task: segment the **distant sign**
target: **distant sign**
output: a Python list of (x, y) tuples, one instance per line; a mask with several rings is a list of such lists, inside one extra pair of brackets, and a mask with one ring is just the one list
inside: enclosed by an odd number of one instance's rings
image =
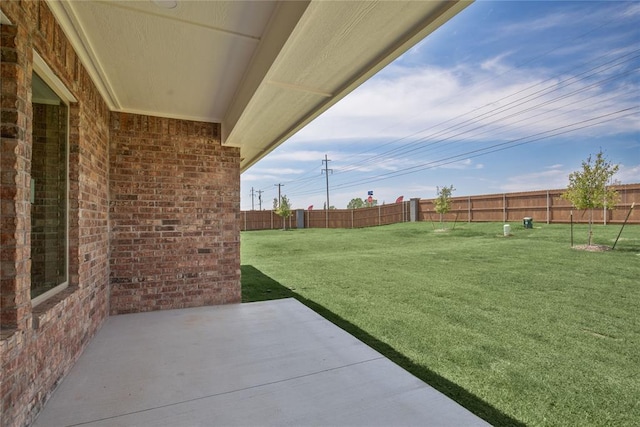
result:
[(372, 196), (373, 195), (373, 191), (371, 190), (368, 191), (368, 196)]
[(371, 195), (370, 195), (367, 200), (367, 201), (370, 205), (373, 201), (373, 199)]

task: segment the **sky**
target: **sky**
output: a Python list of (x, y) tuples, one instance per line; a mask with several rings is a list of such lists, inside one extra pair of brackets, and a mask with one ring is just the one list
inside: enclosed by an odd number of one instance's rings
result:
[(619, 183), (640, 183), (640, 2), (598, 1), (481, 1), (476, 1), (270, 153), (241, 175), (241, 209), (259, 209), (259, 193), (263, 209), (271, 209), (279, 187), (295, 209), (323, 209), (326, 202), (325, 154), (329, 160), (329, 205), (344, 209), (352, 198), (366, 198), (370, 190), (379, 203), (393, 203), (399, 197), (436, 198), (437, 187), (454, 185), (453, 197), (460, 196), (566, 188), (570, 172), (580, 170), (583, 161), (602, 150), (607, 160), (620, 167), (613, 179)]

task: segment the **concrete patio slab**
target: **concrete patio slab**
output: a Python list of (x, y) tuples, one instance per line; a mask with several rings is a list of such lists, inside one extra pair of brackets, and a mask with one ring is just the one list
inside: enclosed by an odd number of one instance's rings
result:
[(265, 425), (292, 426), (317, 425), (346, 426), (400, 425), (433, 426), (484, 426), (488, 424), (294, 299), (113, 316), (109, 318), (51, 398), (36, 421), (35, 426), (261, 426)]

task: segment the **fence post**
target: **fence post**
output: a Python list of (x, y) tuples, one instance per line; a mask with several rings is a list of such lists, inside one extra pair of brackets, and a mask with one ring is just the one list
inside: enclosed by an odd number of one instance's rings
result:
[(419, 215), (420, 203), (420, 199), (418, 198), (411, 198), (409, 202), (410, 204), (409, 209), (409, 220), (412, 222), (420, 221)]
[(406, 202), (403, 201), (402, 204), (402, 221), (405, 222), (406, 222)]
[(548, 224), (550, 224), (550, 199), (549, 190), (547, 190), (546, 193), (546, 209), (547, 207), (546, 222)]
[[(536, 200), (535, 205), (539, 212), (541, 208), (540, 199), (546, 192), (546, 218), (547, 224), (569, 221), (565, 214), (569, 208), (563, 203), (556, 203), (553, 198), (559, 198), (562, 190), (551, 189), (534, 192), (526, 200)], [(473, 222), (474, 211), (478, 209), (482, 221), (488, 220), (497, 222), (497, 201), (500, 194), (467, 196), (468, 223)], [(273, 229), (280, 218), (270, 209), (270, 226), (265, 219), (265, 211), (241, 211), (244, 216), (240, 218), (240, 227), (249, 230), (249, 224), (251, 221), (251, 230), (266, 229)], [(640, 184), (619, 185), (621, 200), (617, 206), (618, 209), (628, 208), (634, 201), (637, 206), (640, 201)], [(412, 222), (422, 220), (420, 198), (412, 198), (406, 202), (402, 217), (404, 221)], [(507, 221), (509, 212), (509, 198), (512, 193), (503, 193), (503, 220)], [(311, 222), (311, 211), (305, 210), (304, 228), (309, 227)], [(605, 209), (603, 221), (607, 224), (617, 221), (612, 211), (612, 221), (608, 219), (609, 209)], [(364, 218), (359, 214), (359, 225), (366, 219), (368, 225), (372, 225), (368, 210)], [(317, 216), (314, 212), (314, 219), (317, 223), (316, 227), (320, 226), (320, 210), (317, 210)], [(351, 227), (355, 228), (356, 213), (352, 209), (351, 220)], [(430, 214), (426, 206), (430, 200), (425, 198), (425, 217)], [(378, 214), (380, 226), (382, 223), (382, 204)], [(639, 222), (636, 215), (628, 221), (635, 224)], [(330, 212), (326, 209), (324, 213), (328, 225)], [(389, 214), (389, 210), (385, 210), (385, 219), (390, 216), (394, 218), (402, 219)], [(513, 211), (517, 214), (523, 206), (516, 206)], [(347, 226), (347, 221), (341, 221), (338, 226)], [(490, 204), (490, 208), (483, 208), (485, 204)], [(464, 197), (458, 199), (461, 205)], [(456, 210), (462, 212), (463, 206)], [(521, 193), (519, 197), (523, 197)]]
[(296, 214), (296, 224), (298, 229), (305, 228), (304, 215), (304, 213), (305, 211), (301, 209), (297, 209), (295, 210)]
[(507, 194), (503, 193), (503, 222), (506, 223), (507, 221), (506, 204), (506, 195)]
[(351, 228), (354, 228), (354, 209), (352, 209), (351, 212)]

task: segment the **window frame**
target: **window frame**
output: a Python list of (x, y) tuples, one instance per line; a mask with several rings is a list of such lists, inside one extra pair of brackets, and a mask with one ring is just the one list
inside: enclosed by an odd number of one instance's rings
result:
[[(32, 307), (35, 307), (69, 287), (70, 254), (69, 233), (70, 188), (69, 169), (69, 165), (70, 143), (69, 138), (71, 103), (78, 102), (75, 98), (37, 52), (33, 50), (33, 72), (51, 88), (65, 105), (67, 110), (66, 119), (66, 133), (65, 137), (66, 141), (65, 147), (66, 177), (65, 200), (66, 198), (65, 219), (65, 276), (66, 280), (55, 287), (31, 299)], [(31, 293), (31, 285), (29, 291)]]

